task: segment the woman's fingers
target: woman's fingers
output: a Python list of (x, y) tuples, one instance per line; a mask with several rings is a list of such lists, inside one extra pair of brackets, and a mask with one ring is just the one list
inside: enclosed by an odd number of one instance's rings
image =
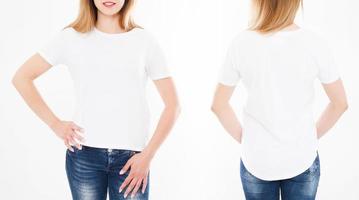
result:
[(83, 132), (83, 128), (82, 128), (74, 123), (75, 122), (67, 121), (60, 121), (57, 125), (52, 127), (57, 136), (61, 138), (66, 146), (70, 151), (74, 152), (73, 146), (75, 146), (79, 149), (81, 150), (82, 149), (82, 145), (79, 143), (81, 142), (79, 141), (84, 142), (84, 137), (79, 133), (82, 132)]
[(74, 150), (71, 145), (70, 145), (68, 140), (66, 139), (65, 138), (64, 143), (69, 150), (73, 152), (74, 152)]
[(132, 160), (130, 158), (125, 165), (120, 171), (119, 174), (122, 175), (128, 171), (131, 165)]
[(74, 131), (74, 133), (73, 133), (75, 138), (80, 141), (84, 142), (84, 137), (82, 136), (78, 133)]
[(139, 189), (142, 183), (142, 179), (139, 179), (136, 184), (132, 192), (131, 197), (132, 198), (133, 198)]
[(131, 175), (127, 176), (127, 177), (121, 185), (119, 189), (120, 194), (124, 188), (131, 182), (133, 178), (132, 175)]
[(70, 144), (74, 145), (79, 149), (81, 150), (82, 147), (81, 146), (75, 139), (75, 134), (77, 133), (73, 132), (72, 133), (68, 135), (68, 140), (70, 143)]
[(146, 193), (145, 192), (147, 186), (147, 182), (148, 180), (147, 175), (143, 180), (142, 189), (142, 193)]
[(79, 141), (84, 142), (84, 137), (80, 134), (79, 133), (79, 132), (83, 133), (84, 132), (82, 127), (79, 126), (73, 122), (70, 122), (71, 127), (72, 131), (71, 135), (72, 139), (71, 141), (75, 144), (78, 149), (81, 149), (81, 144), (78, 144), (80, 143), (76, 141)]
[(73, 122), (70, 123), (72, 128), (75, 130), (83, 133), (84, 131), (84, 129)]
[(136, 186), (137, 182), (137, 180), (138, 180), (135, 176), (131, 181), (126, 190), (124, 194), (124, 198), (126, 198), (131, 191), (132, 191), (135, 186)]

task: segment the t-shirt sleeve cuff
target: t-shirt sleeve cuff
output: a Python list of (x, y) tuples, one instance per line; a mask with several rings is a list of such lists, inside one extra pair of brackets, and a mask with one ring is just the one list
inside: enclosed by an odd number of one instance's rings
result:
[(334, 76), (330, 78), (322, 79), (319, 81), (324, 84), (329, 84), (334, 82), (340, 79), (340, 76), (338, 75), (336, 76)]
[(218, 78), (218, 83), (222, 84), (223, 85), (232, 87), (237, 85), (238, 83), (238, 81), (233, 81), (225, 80), (220, 78), (219, 80)]
[(163, 73), (150, 76), (151, 80), (157, 80), (165, 78), (171, 77), (171, 73), (169, 72), (165, 72), (167, 73)]
[(38, 50), (37, 53), (47, 62), (51, 65), (53, 65), (51, 66), (55, 65), (55, 61), (49, 56), (44, 52), (42, 50)]

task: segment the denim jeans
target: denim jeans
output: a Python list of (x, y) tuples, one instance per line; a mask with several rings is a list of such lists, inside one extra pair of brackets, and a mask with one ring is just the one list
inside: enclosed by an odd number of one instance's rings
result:
[[(83, 145), (81, 151), (74, 146), (74, 153), (67, 149), (66, 152), (66, 172), (73, 200), (106, 200), (108, 191), (110, 200), (121, 200), (125, 199), (124, 196), (125, 189), (119, 193), (119, 188), (128, 175), (130, 171), (129, 169), (125, 174), (121, 175), (119, 173), (121, 169), (126, 163), (135, 153), (139, 153), (139, 151), (115, 149), (101, 148), (91, 147)], [(148, 179), (148, 184), (144, 193), (142, 193), (142, 185), (133, 199), (144, 200), (148, 200), (149, 186), (149, 176)], [(131, 194), (130, 192), (126, 199), (131, 199)]]
[(246, 200), (279, 200), (280, 195), (282, 200), (315, 200), (318, 185), (320, 177), (320, 162), (318, 152), (317, 156), (312, 165), (307, 170), (300, 174), (292, 178), (280, 180), (272, 181), (268, 181), (262, 180), (256, 177), (249, 172), (247, 170), (244, 166), (243, 162), (241, 159), (240, 167), (240, 171), (242, 184), (245, 194)]

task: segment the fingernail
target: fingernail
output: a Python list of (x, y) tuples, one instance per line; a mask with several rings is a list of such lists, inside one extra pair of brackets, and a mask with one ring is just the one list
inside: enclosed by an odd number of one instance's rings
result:
[(124, 198), (128, 197), (127, 196), (127, 194), (124, 194)]
[(131, 198), (134, 198), (135, 195), (133, 194), (132, 193)]
[(120, 188), (119, 191), (120, 194), (122, 192), (122, 188)]
[(120, 175), (124, 174), (124, 171), (122, 169), (120, 172)]

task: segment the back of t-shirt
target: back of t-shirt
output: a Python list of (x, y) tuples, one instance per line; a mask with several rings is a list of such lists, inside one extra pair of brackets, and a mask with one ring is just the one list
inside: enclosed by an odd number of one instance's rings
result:
[[(225, 85), (234, 86), (241, 80), (248, 92), (248, 99), (244, 108), (242, 148), (242, 159), (249, 171), (263, 179), (272, 180), (292, 177), (307, 169), (315, 159), (317, 147), (316, 129), (313, 117), (314, 87), (314, 82), (317, 78), (323, 83), (329, 83), (337, 80), (339, 76), (332, 56), (327, 46), (316, 34), (304, 29), (299, 29), (292, 31), (280, 31), (273, 34), (262, 34), (252, 31), (245, 31), (239, 34), (232, 42), (228, 50), (226, 58), (219, 75), (219, 82)], [(289, 163), (284, 167), (282, 163)]]

